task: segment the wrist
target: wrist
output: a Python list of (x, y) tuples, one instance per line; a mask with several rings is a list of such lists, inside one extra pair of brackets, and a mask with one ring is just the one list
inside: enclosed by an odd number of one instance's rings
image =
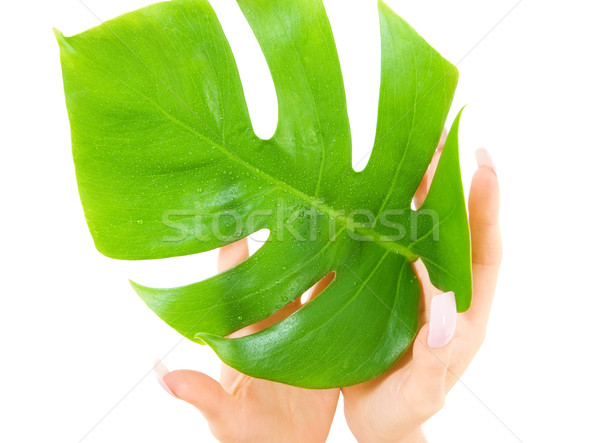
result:
[(357, 438), (358, 443), (427, 443), (427, 440), (420, 426), (419, 426), (410, 432), (400, 437), (396, 438), (385, 438), (373, 435), (367, 437)]
[(417, 428), (400, 440), (401, 443), (427, 443), (427, 440), (420, 426)]

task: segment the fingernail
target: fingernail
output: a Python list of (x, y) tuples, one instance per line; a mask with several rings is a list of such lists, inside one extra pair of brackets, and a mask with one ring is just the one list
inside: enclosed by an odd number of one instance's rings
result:
[(447, 292), (433, 297), (430, 310), (430, 321), (428, 339), (428, 346), (432, 348), (440, 348), (448, 344), (453, 337), (455, 332), (457, 319), (457, 314), (455, 296), (454, 292)]
[(164, 381), (164, 377), (169, 373), (169, 371), (159, 358), (154, 363), (153, 369), (158, 382), (163, 388), (167, 393), (174, 397), (176, 397)]
[(484, 148), (480, 148), (475, 151), (475, 155), (477, 163), (479, 167), (488, 167), (492, 169), (496, 174), (496, 169), (493, 161), (489, 152)]

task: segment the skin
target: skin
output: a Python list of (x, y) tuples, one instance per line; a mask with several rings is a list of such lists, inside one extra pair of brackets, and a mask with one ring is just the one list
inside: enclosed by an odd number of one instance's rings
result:
[[(338, 401), (340, 389), (310, 390), (250, 377), (239, 372), (226, 365), (222, 365), (220, 383), (202, 373), (188, 370), (173, 371), (164, 377), (164, 381), (176, 397), (193, 405), (203, 414), (216, 438), (223, 442), (324, 442), (329, 432)], [(223, 271), (241, 262), (249, 256), (247, 238), (219, 249), (218, 270)], [(288, 316), (302, 306), (299, 298), (285, 307), (271, 317), (234, 333), (229, 337), (238, 337), (258, 332)], [(316, 285), (312, 292), (313, 297), (328, 284), (327, 277)]]
[[(456, 330), (453, 339), (442, 348), (434, 349), (427, 345), (430, 300), (440, 292), (430, 282), (424, 265), (419, 260), (413, 264), (422, 284), (421, 327), (411, 351), (404, 355), (387, 373), (372, 381), (341, 389), (344, 395), (345, 415), (349, 427), (359, 442), (426, 442), (419, 426), (443, 407), (446, 395), (465, 371), (483, 342), (495, 290), (502, 253), (501, 239), (498, 221), (499, 209), (499, 188), (496, 173), (490, 166), (480, 166), (473, 176), (469, 198), (469, 218), (472, 240), (473, 298), (471, 307), (467, 312), (458, 314)], [(417, 206), (423, 202), (440, 154), (439, 148), (428, 173), (415, 196)]]
[[(499, 210), (499, 188), (496, 173), (490, 165), (481, 165), (473, 176), (469, 198), (469, 219), (472, 239), (473, 299), (471, 308), (458, 316), (455, 334), (452, 340), (442, 348), (432, 349), (427, 344), (429, 325), (429, 309), (432, 297), (440, 293), (430, 282), (424, 265), (419, 261), (412, 264), (422, 284), (421, 326), (412, 348), (386, 373), (371, 381), (342, 389), (347, 424), (359, 442), (425, 442), (420, 425), (442, 408), (447, 393), (457, 382), (472, 360), (483, 341), (496, 284), (502, 253), (498, 216)], [(164, 381), (176, 397), (193, 405), (205, 416), (214, 435), (222, 442), (323, 442), (327, 438), (338, 401), (340, 389), (318, 390), (302, 389), (246, 376), (224, 365), (222, 369), (220, 383), (203, 373), (187, 370), (174, 371), (164, 376)], [(248, 258), (248, 240), (244, 239), (220, 249), (218, 270), (223, 271)], [(237, 332), (234, 336), (242, 336), (259, 331), (289, 315), (302, 305), (298, 299), (268, 319)], [(418, 207), (425, 198), (439, 159), (443, 140), (415, 196), (415, 203)], [(312, 289), (311, 299), (326, 287), (332, 278), (328, 275)]]

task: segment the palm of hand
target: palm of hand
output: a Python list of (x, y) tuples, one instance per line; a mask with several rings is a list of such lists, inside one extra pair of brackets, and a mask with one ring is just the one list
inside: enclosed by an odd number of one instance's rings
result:
[(250, 377), (224, 365), (221, 374), (221, 384), (231, 396), (231, 417), (217, 429), (211, 422), (212, 432), (222, 441), (259, 441), (324, 442), (328, 434), (339, 398), (339, 389), (319, 390), (308, 390)]
[[(478, 159), (480, 166), (473, 178), (469, 200), (469, 214), (472, 242), (473, 298), (471, 309), (457, 316), (456, 329), (450, 342), (438, 348), (428, 346), (429, 318), (432, 299), (441, 292), (431, 284), (424, 265), (418, 260), (413, 265), (422, 285), (422, 294), (419, 332), (411, 349), (385, 374), (372, 381), (341, 389), (344, 396), (345, 414), (349, 426), (358, 441), (425, 441), (419, 426), (438, 411), (443, 406), (447, 392), (457, 383), (483, 342), (487, 322), (495, 289), (502, 252), (498, 221), (499, 197), (497, 177), (488, 158)], [(415, 197), (417, 205), (423, 202), (441, 150), (441, 145)]]
[[(456, 331), (450, 342), (438, 348), (428, 347), (429, 319), (431, 301), (439, 292), (430, 282), (423, 264), (418, 261), (413, 265), (422, 285), (420, 329), (413, 346), (387, 373), (371, 381), (343, 389), (346, 420), (352, 432), (359, 441), (424, 441), (419, 426), (442, 407), (446, 394), (466, 369), (482, 342), (494, 292), (501, 255), (501, 244), (498, 223), (499, 194), (497, 178), (491, 164), (481, 164), (472, 181), (469, 203), (469, 213), (472, 241), (473, 275), (473, 301), (470, 310), (458, 315)], [(221, 441), (325, 441), (333, 419), (340, 389), (308, 390), (246, 376), (227, 366), (222, 366), (221, 383), (199, 372), (183, 370), (166, 374), (163, 380), (175, 396), (197, 407), (207, 419), (214, 435)], [(220, 249), (218, 270), (223, 271), (239, 263), (248, 257), (248, 242), (244, 239)], [(270, 318), (237, 332), (231, 336), (247, 335), (263, 329), (281, 320), (300, 308), (301, 304), (298, 300), (291, 303)], [(441, 150), (441, 145), (415, 197), (417, 204), (423, 203)], [(331, 282), (330, 274), (314, 287), (311, 298), (315, 296)]]
[[(421, 328), (428, 323), (427, 314), (431, 299), (441, 292), (431, 285), (424, 266), (419, 262), (414, 266), (423, 286), (423, 301), (419, 325), (421, 330), (413, 346), (386, 374), (372, 381), (341, 389), (344, 396), (346, 417), (352, 428), (358, 428), (355, 433), (360, 440), (386, 440), (388, 436), (407, 436), (421, 424), (442, 408), (446, 394), (457, 381), (473, 358), (483, 338), (474, 325), (470, 324), (467, 318), (460, 315), (452, 342), (442, 349), (434, 350), (427, 346), (428, 327)], [(359, 437), (370, 435), (368, 439)]]
[[(202, 373), (188, 370), (173, 371), (164, 377), (164, 381), (175, 396), (197, 407), (207, 419), (212, 432), (220, 441), (251, 442), (324, 442), (329, 432), (339, 397), (339, 389), (316, 390), (304, 389), (270, 381), (253, 378), (239, 372), (228, 366), (222, 365), (220, 383)], [(244, 239), (220, 249), (218, 268), (221, 272), (239, 263), (248, 257), (248, 240)], [(301, 300), (296, 300), (265, 320), (236, 332), (230, 337), (239, 337), (257, 332), (279, 321), (301, 307)], [(312, 298), (329, 282), (326, 278), (313, 289)]]

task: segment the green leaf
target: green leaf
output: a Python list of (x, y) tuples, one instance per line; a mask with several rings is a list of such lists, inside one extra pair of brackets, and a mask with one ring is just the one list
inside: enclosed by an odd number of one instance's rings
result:
[[(438, 289), (455, 291), (459, 312), (468, 309), (471, 297), (470, 241), (458, 159), (458, 117), (453, 124), (427, 199), (419, 210), (410, 210), (411, 201), (435, 151), (457, 84), (458, 71), (387, 6), (379, 2), (382, 48), (381, 81), (376, 140), (366, 169), (357, 173), (351, 166), (351, 141), (342, 76), (330, 26), (321, 0), (237, 0), (266, 57), (275, 85), (279, 109), (277, 131), (269, 141), (254, 135), (234, 58), (215, 14), (206, 0), (176, 0), (150, 5), (69, 38), (57, 31), (79, 191), (89, 227), (99, 252), (120, 259), (154, 259), (189, 254), (215, 249), (264, 228), (271, 230), (269, 240), (258, 252), (234, 268), (205, 281), (178, 288), (158, 289), (132, 284), (142, 299), (168, 324), (193, 341), (210, 344), (224, 362), (249, 375), (304, 387), (319, 388), (350, 385), (371, 379), (387, 370), (409, 346), (416, 334), (420, 287), (410, 263), (421, 257)], [(286, 319), (260, 332), (231, 340), (226, 335), (272, 315), (333, 270), (336, 277), (323, 293)]]

